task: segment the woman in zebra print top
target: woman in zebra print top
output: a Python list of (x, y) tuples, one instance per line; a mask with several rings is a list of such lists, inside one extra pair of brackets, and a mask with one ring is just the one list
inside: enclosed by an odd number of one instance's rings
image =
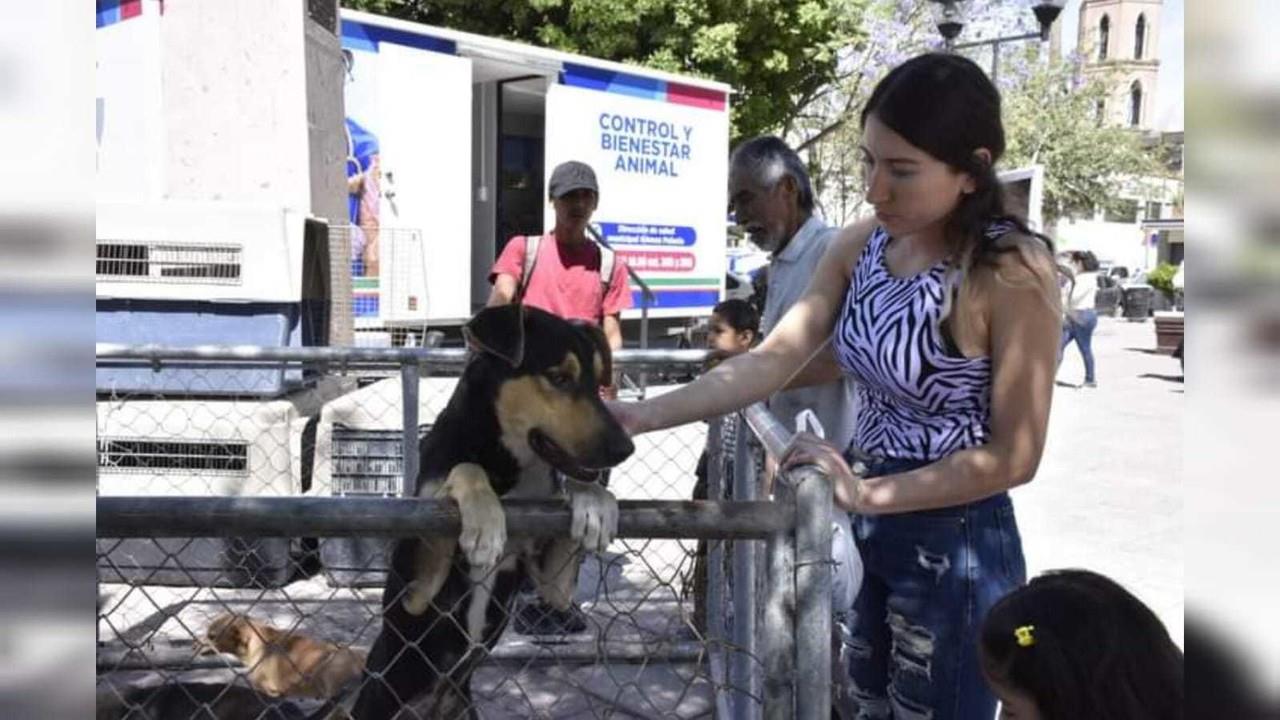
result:
[(852, 448), (834, 448), (813, 437), (799, 437), (788, 454), (787, 465), (816, 462), (834, 478), (836, 503), (851, 513), (866, 573), (846, 629), (844, 654), (850, 666), (847, 696), (836, 701), (856, 707), (859, 718), (992, 719), (996, 701), (983, 682), (975, 652), (977, 629), (988, 607), (1025, 579), (1025, 564), (1008, 490), (1033, 479), (1046, 436), (1061, 320), (1051, 243), (1006, 213), (995, 167), (1005, 148), (998, 91), (978, 66), (959, 55), (926, 54), (894, 68), (876, 87), (861, 115), (866, 194), (876, 216), (851, 225), (831, 244), (807, 291), (757, 349), (723, 363), (683, 389), (639, 403), (610, 406), (633, 435), (738, 410), (782, 388), (829, 381), (846, 372), (858, 379), (863, 399)]

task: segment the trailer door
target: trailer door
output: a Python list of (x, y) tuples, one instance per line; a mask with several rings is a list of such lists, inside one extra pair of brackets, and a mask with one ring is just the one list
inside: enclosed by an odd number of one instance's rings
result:
[[(428, 320), (468, 317), (470, 308), (469, 274), (458, 270), (470, 265), (471, 109), (471, 62), (467, 58), (383, 41), (379, 51), (379, 138), (382, 152), (384, 212), (390, 226), (420, 233), (426, 285), (425, 313)], [(384, 281), (412, 282), (418, 269), (413, 247), (402, 247), (396, 257), (390, 258), (382, 274)], [(417, 315), (407, 295), (383, 312), (384, 319), (393, 320)], [(402, 244), (413, 244), (412, 236), (407, 234)]]

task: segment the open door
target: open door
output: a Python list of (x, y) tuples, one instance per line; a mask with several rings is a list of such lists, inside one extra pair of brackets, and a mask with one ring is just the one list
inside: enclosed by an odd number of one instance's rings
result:
[(544, 209), (547, 205), (544, 181), (544, 146), (547, 80), (541, 76), (527, 76), (500, 81), (496, 84), (499, 110), (497, 226), (495, 241), (495, 259), (510, 238), (519, 235), (539, 235), (551, 228), (544, 221)]

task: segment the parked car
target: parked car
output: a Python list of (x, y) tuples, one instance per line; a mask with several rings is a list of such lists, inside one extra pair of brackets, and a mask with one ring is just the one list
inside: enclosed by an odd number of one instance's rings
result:
[(749, 300), (754, 291), (751, 274), (727, 271), (725, 277), (725, 288), (724, 299), (738, 299)]

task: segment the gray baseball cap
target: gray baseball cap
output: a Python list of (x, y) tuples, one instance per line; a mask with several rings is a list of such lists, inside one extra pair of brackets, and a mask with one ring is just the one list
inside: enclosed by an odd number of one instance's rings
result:
[(567, 161), (555, 167), (551, 175), (548, 186), (549, 196), (554, 199), (559, 198), (568, 193), (580, 189), (589, 189), (598, 194), (599, 190), (595, 174), (591, 167), (585, 163), (578, 161)]

